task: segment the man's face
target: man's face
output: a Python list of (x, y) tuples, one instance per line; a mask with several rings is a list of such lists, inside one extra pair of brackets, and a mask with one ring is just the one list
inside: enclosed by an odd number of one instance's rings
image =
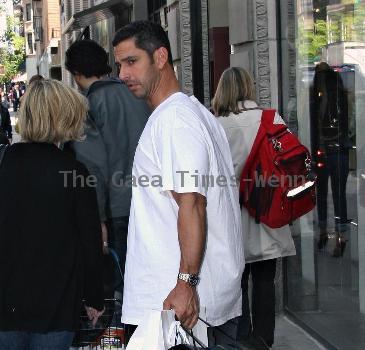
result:
[(160, 73), (154, 62), (152, 62), (148, 53), (143, 50), (136, 47), (134, 39), (129, 39), (119, 43), (118, 45), (114, 47), (114, 54), (116, 62), (120, 69), (119, 78), (124, 81), (132, 93), (138, 98), (148, 99), (154, 92), (159, 81)]

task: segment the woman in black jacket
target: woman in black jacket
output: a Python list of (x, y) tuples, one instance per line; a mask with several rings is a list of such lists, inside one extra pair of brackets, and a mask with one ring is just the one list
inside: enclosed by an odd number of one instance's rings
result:
[(0, 200), (0, 349), (47, 349), (64, 350), (70, 347), (74, 331), (77, 327), (81, 309), (81, 301), (85, 298), (87, 313), (94, 324), (103, 311), (102, 270), (102, 246), (100, 225), (95, 192), (90, 183), (89, 175), (85, 167), (70, 155), (60, 150), (57, 146), (67, 141), (81, 139), (87, 108), (87, 103), (84, 97), (74, 90), (55, 80), (43, 80), (31, 84), (23, 99), (19, 117), (21, 137), (25, 142), (12, 145), (6, 152), (0, 167), (0, 197), (7, 200)]

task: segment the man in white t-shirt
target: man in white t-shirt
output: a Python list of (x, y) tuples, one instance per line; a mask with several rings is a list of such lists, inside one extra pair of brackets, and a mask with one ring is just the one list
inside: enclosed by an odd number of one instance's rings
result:
[(135, 154), (132, 181), (133, 186), (131, 212), (130, 216), (122, 320), (126, 324), (138, 325), (146, 311), (153, 309), (174, 309), (178, 318), (186, 328), (192, 328), (197, 322), (200, 308), (205, 308), (207, 321), (214, 326), (218, 326), (241, 314), (241, 277), (244, 267), (243, 246), (237, 190), (229, 148), (224, 131), (209, 111), (194, 98), (190, 98), (180, 92), (173, 68), (170, 46), (167, 36), (161, 26), (147, 21), (137, 21), (124, 27), (116, 33), (113, 43), (116, 62), (120, 69), (120, 77), (137, 97), (146, 99), (153, 111), (142, 134)]

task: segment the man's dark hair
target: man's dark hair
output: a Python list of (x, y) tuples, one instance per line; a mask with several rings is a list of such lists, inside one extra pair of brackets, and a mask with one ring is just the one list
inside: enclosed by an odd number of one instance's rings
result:
[(143, 50), (147, 52), (153, 62), (153, 54), (157, 48), (163, 47), (167, 49), (168, 53), (168, 61), (171, 65), (173, 64), (172, 55), (171, 51), (170, 44), (167, 34), (162, 27), (158, 24), (152, 22), (146, 21), (135, 21), (121, 28), (115, 35), (112, 43), (114, 47), (118, 45), (121, 42), (129, 39), (134, 38), (136, 47)]
[(108, 56), (105, 50), (98, 44), (95, 41), (86, 39), (88, 40), (82, 40), (76, 41), (70, 46), (66, 52), (66, 60), (65, 65), (67, 70), (72, 74), (81, 74), (88, 78), (93, 76), (100, 77), (109, 73), (113, 70), (108, 64)]

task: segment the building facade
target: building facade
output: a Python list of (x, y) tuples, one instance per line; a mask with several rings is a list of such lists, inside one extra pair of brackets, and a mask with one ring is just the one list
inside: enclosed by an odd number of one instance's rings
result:
[(35, 74), (40, 74), (46, 78), (50, 78), (62, 80), (61, 71), (61, 54), (59, 49), (61, 36), (60, 25), (60, 8), (58, 0), (22, 0), (25, 38), (26, 42), (26, 66), (28, 79)]
[[(61, 0), (62, 46), (63, 54), (73, 40), (88, 37), (97, 40), (108, 52), (113, 66), (111, 42), (113, 34), (121, 25), (135, 19), (149, 19), (161, 24), (167, 30), (171, 43), (175, 70), (184, 92), (195, 95), (208, 106), (222, 71), (229, 66), (240, 66), (249, 70), (254, 78), (259, 106), (277, 108), (286, 120), (290, 128), (312, 152), (317, 176), (317, 208), (291, 225), (298, 255), (283, 260), (277, 270), (277, 311), (284, 311), (331, 349), (364, 349), (365, 337), (361, 331), (365, 323), (365, 163), (365, 140), (361, 131), (365, 126), (363, 114), (365, 99), (365, 0), (167, 0), (131, 1), (110, 0), (106, 1), (86, 0), (81, 1)], [(64, 71), (63, 80), (72, 85), (72, 78)], [(332, 77), (332, 83), (326, 82), (326, 76)]]
[(37, 60), (36, 53), (34, 28), (33, 23), (34, 15), (32, 5), (32, 0), (22, 0), (21, 3), (23, 10), (24, 35), (25, 39), (26, 61), (26, 73), (29, 78), (37, 73)]
[(61, 48), (62, 71), (63, 81), (70, 85), (75, 85), (68, 71), (64, 69), (64, 61), (65, 53), (73, 41), (81, 39), (92, 39), (96, 41), (109, 53), (110, 63), (114, 70), (114, 76), (116, 73), (112, 52), (113, 52), (111, 43), (115, 30), (134, 19), (139, 17), (132, 16), (133, 7), (137, 13), (146, 12), (147, 6), (145, 1), (135, 0), (109, 0), (105, 1), (101, 0), (61, 0)]

